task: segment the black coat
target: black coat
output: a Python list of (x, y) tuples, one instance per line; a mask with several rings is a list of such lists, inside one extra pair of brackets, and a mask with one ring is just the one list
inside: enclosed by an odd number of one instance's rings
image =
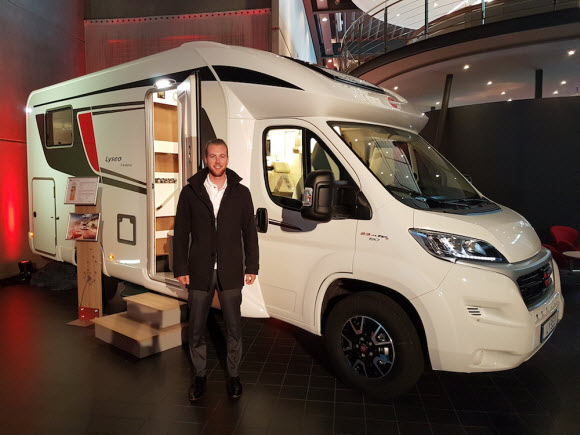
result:
[[(218, 274), (221, 286), (225, 290), (244, 287), (244, 274), (258, 274), (259, 262), (257, 229), (255, 224), (253, 203), (248, 188), (240, 184), (241, 178), (232, 170), (226, 168), (227, 186), (220, 204), (217, 219), (217, 231), (215, 225), (215, 218), (212, 204), (204, 184), (209, 171), (205, 167), (188, 180), (188, 184), (182, 189), (178, 203), (175, 221), (173, 249), (173, 270), (176, 277), (186, 275), (190, 276), (190, 289), (210, 290), (216, 256), (218, 260)], [(188, 243), (191, 235), (191, 245)]]

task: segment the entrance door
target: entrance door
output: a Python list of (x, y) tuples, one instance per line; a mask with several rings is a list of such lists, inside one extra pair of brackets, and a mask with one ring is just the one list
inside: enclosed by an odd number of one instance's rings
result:
[(149, 206), (152, 210), (150, 216), (154, 216), (154, 222), (151, 226), (150, 236), (156, 243), (151, 245), (154, 250), (150, 255), (151, 260), (149, 270), (152, 277), (156, 280), (177, 282), (172, 273), (173, 232), (178, 199), (182, 188), (197, 167), (198, 150), (196, 96), (196, 75), (193, 75), (176, 87), (161, 90), (151, 93), (148, 97), (153, 116), (152, 123), (152, 143), (153, 157), (150, 161), (153, 167), (149, 173), (153, 175), (154, 180), (149, 180)]
[(354, 173), (333, 149), (329, 141), (312, 125), (303, 120), (257, 121), (254, 143), (258, 145), (260, 156), (254, 156), (253, 162), (263, 162), (262, 177), (252, 177), (252, 191), (255, 208), (267, 208), (269, 220), (267, 232), (260, 235), (260, 265), (259, 278), (263, 296), (269, 313), (295, 324), (313, 325), (315, 301), (321, 284), (326, 278), (335, 273), (352, 273), (357, 221), (353, 219), (332, 220), (326, 223), (317, 223), (303, 219), (300, 213), (302, 195), (305, 177), (313, 170), (326, 169), (332, 170), (336, 180), (342, 180), (357, 184), (352, 177)]
[(55, 255), (56, 249), (56, 214), (55, 191), (55, 183), (53, 179), (36, 178), (32, 180), (32, 191), (33, 235), (33, 245), (36, 250), (51, 255)]

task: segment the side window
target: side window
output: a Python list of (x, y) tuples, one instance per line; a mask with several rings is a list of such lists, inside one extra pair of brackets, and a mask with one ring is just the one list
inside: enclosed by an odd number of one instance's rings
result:
[(299, 128), (285, 127), (269, 129), (265, 137), (265, 160), (267, 176), (267, 186), (274, 201), (280, 205), (295, 209), (299, 209), (301, 205), (303, 178), (303, 131)]
[(310, 158), (308, 166), (308, 173), (317, 170), (330, 170), (333, 172), (335, 180), (352, 181), (347, 172), (337, 159), (329, 152), (327, 148), (321, 140), (311, 132), (307, 132), (307, 136), (309, 145), (309, 156)]
[(73, 142), (73, 113), (72, 108), (64, 108), (55, 110), (47, 111), (46, 116), (46, 146), (49, 147), (70, 146)]
[(312, 171), (325, 169), (332, 171), (336, 181), (345, 181), (354, 186), (355, 184), (349, 174), (318, 137), (306, 129), (291, 127), (270, 128), (265, 135), (265, 161), (267, 177), (267, 186), (271, 196), (276, 203), (283, 207), (299, 210), (302, 204), (302, 196), (304, 188), (304, 178)]

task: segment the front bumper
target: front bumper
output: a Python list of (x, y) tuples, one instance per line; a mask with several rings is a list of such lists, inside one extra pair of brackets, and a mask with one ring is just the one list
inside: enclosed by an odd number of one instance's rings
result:
[[(564, 304), (557, 266), (548, 253), (543, 251), (535, 257), (520, 264), (499, 267), (476, 267), (470, 264), (455, 264), (437, 289), (413, 300), (424, 324), (432, 369), (461, 372), (475, 372), (504, 370), (516, 367), (534, 355), (550, 337), (541, 340), (542, 326), (555, 311), (559, 321), (563, 318)], [(533, 306), (527, 307), (516, 282), (518, 276), (543, 266), (551, 261), (553, 270), (552, 281), (545, 294)]]

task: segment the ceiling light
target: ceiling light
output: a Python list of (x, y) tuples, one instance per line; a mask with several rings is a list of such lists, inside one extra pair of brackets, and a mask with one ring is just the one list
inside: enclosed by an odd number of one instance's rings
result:
[(510, 98), (506, 101), (510, 102), (513, 100)]
[(167, 88), (171, 86), (175, 83), (175, 80), (171, 79), (161, 79), (157, 81), (156, 81), (154, 85), (157, 89), (162, 89)]
[(399, 15), (401, 14), (397, 14), (397, 17), (401, 16)]
[(398, 86), (396, 86), (392, 89), (397, 90), (398, 90)]
[(568, 53), (569, 56), (571, 56), (575, 54), (575, 50), (569, 50)]
[(507, 92), (503, 91), (502, 90), (501, 95), (505, 95), (506, 93)]
[(425, 116), (425, 112), (423, 112), (422, 111), (421, 116)]
[(492, 83), (492, 81), (489, 81), (488, 80), (487, 85), (491, 85)]
[(466, 70), (470, 68), (470, 65), (466, 64), (467, 65), (464, 65), (463, 69)]
[(439, 105), (441, 103), (438, 101), (437, 100), (436, 105)]
[(558, 90), (556, 90), (552, 93), (555, 95), (557, 95), (559, 93)]
[(325, 17), (321, 19), (323, 20), (321, 21), (325, 22), (329, 19)]
[(567, 83), (565, 80), (561, 82), (561, 85), (565, 85)]

